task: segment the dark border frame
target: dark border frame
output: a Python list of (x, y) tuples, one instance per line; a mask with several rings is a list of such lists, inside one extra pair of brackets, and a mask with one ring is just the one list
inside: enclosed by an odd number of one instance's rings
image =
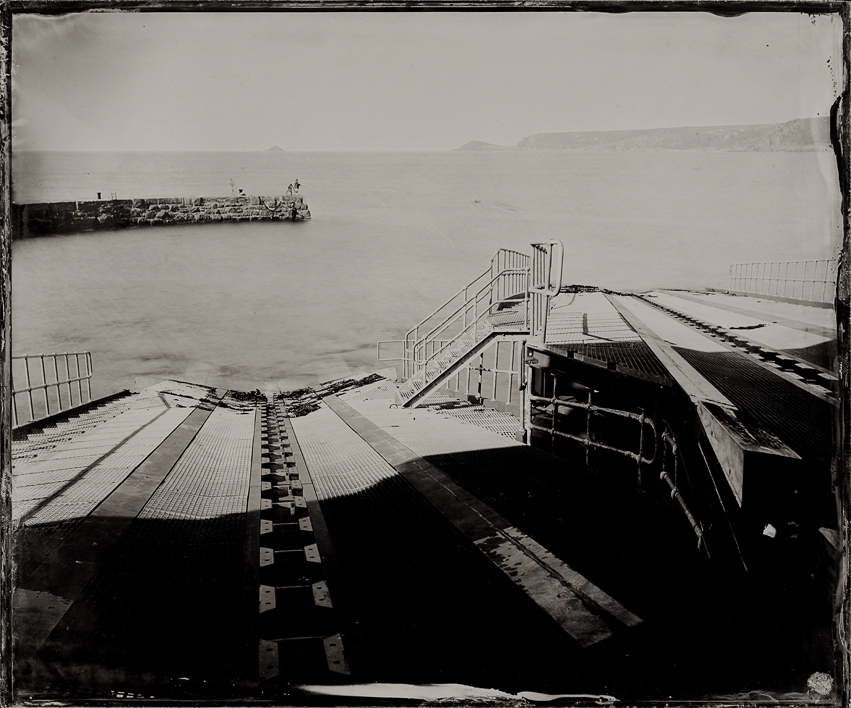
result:
[[(842, 521), (839, 529), (843, 555), (840, 579), (835, 598), (834, 642), (836, 695), (840, 706), (851, 701), (851, 580), (848, 560), (851, 531), (849, 496), (851, 489), (851, 397), (851, 264), (851, 222), (849, 186), (851, 182), (851, 113), (849, 106), (851, 76), (851, 0), (420, 0), (156, 0), (0, 0), (0, 166), (0, 706), (14, 705), (12, 641), (12, 598), (14, 587), (13, 551), (11, 533), (11, 308), (11, 62), (13, 14), (25, 13), (59, 15), (74, 12), (288, 12), (393, 12), (551, 12), (556, 11), (620, 13), (635, 12), (703, 12), (730, 18), (753, 12), (778, 12), (837, 15), (842, 23), (843, 64), (841, 93), (831, 111), (831, 135), (840, 183), (843, 241), (837, 277), (836, 311), (840, 366), (840, 403), (836, 429), (838, 444), (832, 478)], [(650, 705), (642, 701), (632, 705)]]

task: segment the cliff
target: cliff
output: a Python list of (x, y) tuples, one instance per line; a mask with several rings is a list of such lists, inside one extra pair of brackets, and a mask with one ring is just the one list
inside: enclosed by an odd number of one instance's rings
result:
[(202, 197), (104, 200), (13, 205), (13, 238), (24, 238), (31, 236), (136, 227), (232, 221), (273, 221), (310, 219), (311, 215), (302, 195), (287, 195), (274, 197), (247, 196), (214, 198)]
[[(662, 128), (641, 130), (543, 133), (534, 134), (524, 138), (513, 147), (504, 149), (519, 151), (551, 150), (586, 151), (686, 150), (748, 152), (797, 152), (830, 149), (829, 122), (827, 117), (794, 120), (779, 124)], [(473, 140), (458, 150), (482, 150), (475, 145), (490, 145)]]

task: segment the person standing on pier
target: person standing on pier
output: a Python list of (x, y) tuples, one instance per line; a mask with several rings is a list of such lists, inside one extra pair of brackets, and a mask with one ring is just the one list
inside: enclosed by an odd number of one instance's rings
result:
[(300, 186), (298, 179), (296, 178), (293, 185), (294, 189), (294, 193), (297, 194)]

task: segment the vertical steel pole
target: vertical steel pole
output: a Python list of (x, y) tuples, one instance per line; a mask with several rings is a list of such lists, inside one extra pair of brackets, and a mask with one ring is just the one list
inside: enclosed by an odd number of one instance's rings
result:
[(467, 312), (469, 300), (468, 290), (469, 286), (464, 290), (464, 302), (462, 312), (462, 329), (466, 331), (467, 321)]
[(498, 369), (499, 357), (499, 346), (502, 342), (496, 341), (494, 349), (494, 362), (492, 376), (492, 393), (491, 400), (496, 402), (497, 394)]
[(510, 405), (512, 401), (513, 397), (514, 374), (516, 358), (516, 351), (518, 342), (512, 339), (511, 343), (510, 354), (509, 369), (510, 373), (508, 379), (508, 387), (506, 403)]
[[(796, 288), (799, 281), (801, 287), (799, 299), (803, 299), (803, 278), (804, 274), (802, 273), (799, 277), (799, 272), (801, 264), (801, 261), (795, 261), (795, 276)], [(793, 293), (792, 297), (795, 298), (795, 290), (793, 287)]]
[(82, 389), (81, 372), (79, 358), (79, 352), (74, 354), (75, 359), (76, 371), (76, 378), (77, 378), (79, 402), (82, 404)]
[(91, 402), (91, 379), (93, 372), (92, 356), (91, 352), (86, 352), (87, 364), (87, 402)]
[(586, 470), (590, 471), (590, 460), (591, 438), (592, 401), (592, 389), (588, 389), (588, 393), (586, 427)]
[(558, 414), (557, 393), (557, 378), (555, 374), (551, 374), (553, 384), (552, 397), (551, 396), (552, 411), (550, 435), (551, 441), (551, 452), (554, 452), (554, 444), (556, 437), (555, 431), (556, 425), (556, 418)]
[(812, 278), (811, 285), (811, 300), (815, 301), (815, 290), (817, 281), (818, 271), (818, 261), (814, 259), (813, 264)]
[(637, 461), (638, 475), (638, 485), (641, 486), (642, 478), (642, 469), (641, 467), (644, 453), (645, 439), (645, 415), (642, 409), (639, 419), (640, 432), (639, 437), (639, 448)]
[(59, 376), (58, 369), (57, 356), (54, 352), (53, 357), (53, 365), (56, 385), (58, 402), (58, 409), (60, 413), (63, 409), (62, 404), (61, 387), (59, 383)]
[(70, 372), (69, 362), (67, 353), (63, 353), (64, 358), (65, 362), (66, 374), (66, 382), (68, 387), (69, 407), (73, 407), (72, 385), (70, 381), (71, 377)]
[(43, 387), (42, 389), (44, 402), (46, 411), (46, 415), (50, 416), (50, 410), (48, 394), (47, 390), (45, 358), (45, 355), (39, 354), (41, 366), (42, 376), (42, 383)]
[(27, 390), (29, 406), (29, 412), (30, 414), (29, 421), (34, 421), (34, 410), (30, 376), (29, 367), (29, 358), (26, 354), (24, 357), (25, 373), (25, 382)]

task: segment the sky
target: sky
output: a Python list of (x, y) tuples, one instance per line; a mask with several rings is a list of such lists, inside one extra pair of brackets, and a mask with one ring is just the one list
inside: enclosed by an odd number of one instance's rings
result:
[(755, 13), (724, 19), (707, 13), (447, 12), (114, 13), (101, 12), (49, 17), (21, 13), (13, 18), (13, 150), (130, 151), (256, 151), (277, 145), (288, 151), (445, 151), (475, 139), (508, 146), (533, 133), (772, 123), (826, 114), (841, 84), (841, 23), (838, 17), (787, 13)]

